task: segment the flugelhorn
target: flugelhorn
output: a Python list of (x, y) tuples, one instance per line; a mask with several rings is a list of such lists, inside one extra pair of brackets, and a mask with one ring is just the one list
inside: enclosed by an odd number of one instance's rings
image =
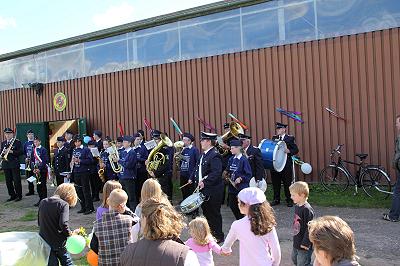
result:
[(118, 163), (119, 159), (119, 153), (114, 142), (111, 142), (111, 148), (110, 146), (107, 150), (109, 154), (109, 158), (108, 156), (111, 166), (112, 170), (116, 173), (118, 173), (122, 172), (123, 168), (121, 164)]

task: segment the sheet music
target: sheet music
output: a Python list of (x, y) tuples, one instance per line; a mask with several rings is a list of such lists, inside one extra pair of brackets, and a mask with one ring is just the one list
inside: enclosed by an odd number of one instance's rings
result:
[(97, 147), (93, 147), (95, 148), (90, 148), (91, 154), (92, 152), (93, 157), (99, 157), (100, 155), (99, 151)]

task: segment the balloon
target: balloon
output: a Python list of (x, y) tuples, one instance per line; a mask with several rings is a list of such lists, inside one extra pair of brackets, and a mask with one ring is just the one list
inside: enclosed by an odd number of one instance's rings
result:
[(90, 140), (92, 140), (90, 136), (85, 136), (84, 139), (83, 138), (85, 144), (88, 144)]
[(98, 255), (92, 250), (90, 250), (87, 254), (87, 260), (90, 266), (98, 266)]
[(72, 254), (77, 254), (81, 253), (84, 249), (86, 245), (86, 241), (85, 238), (79, 235), (72, 235), (67, 239), (66, 246), (67, 251)]
[(312, 171), (312, 167), (311, 165), (307, 163), (303, 163), (301, 166), (301, 170), (305, 175), (306, 173), (306, 175), (311, 173)]

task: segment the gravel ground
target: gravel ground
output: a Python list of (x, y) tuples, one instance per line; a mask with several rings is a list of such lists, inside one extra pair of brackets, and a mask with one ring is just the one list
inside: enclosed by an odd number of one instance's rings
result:
[[(382, 213), (386, 210), (380, 209), (365, 209), (343, 208), (313, 206), (317, 216), (330, 215), (337, 215), (347, 221), (355, 233), (356, 240), (357, 254), (362, 265), (400, 265), (400, 258), (399, 254), (400, 244), (400, 223), (385, 222), (381, 219)], [(38, 201), (38, 195), (23, 198), (22, 202), (3, 203), (8, 197), (6, 187), (4, 181), (0, 185), (0, 231), (33, 231), (37, 230), (36, 221), (21, 221), (21, 217), (38, 210), (32, 205)], [(292, 265), (290, 258), (291, 248), (291, 226), (293, 214), (293, 208), (289, 208), (284, 205), (279, 205), (275, 207), (276, 219), (278, 224), (277, 229), (282, 251), (282, 260), (281, 265)], [(85, 216), (77, 213), (79, 207), (71, 209), (70, 219), (71, 227), (76, 228), (82, 226), (90, 229), (95, 218), (95, 214)], [(239, 265), (238, 242), (234, 247), (232, 255), (228, 257), (221, 257), (214, 254), (214, 261), (217, 266)], [(222, 208), (223, 224), (223, 229), (226, 235), (230, 226), (234, 219), (230, 209), (225, 206)], [(186, 229), (182, 234), (182, 239), (186, 240), (188, 236)], [(49, 192), (49, 196), (54, 191), (53, 187), (48, 186)], [(25, 183), (23, 189), (24, 193), (28, 192)], [(96, 202), (96, 206), (100, 203)]]

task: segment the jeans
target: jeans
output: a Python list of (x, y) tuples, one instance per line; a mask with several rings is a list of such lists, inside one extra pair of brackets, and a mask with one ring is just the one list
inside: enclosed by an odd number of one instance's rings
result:
[(310, 266), (312, 265), (311, 260), (311, 258), (313, 251), (311, 247), (309, 250), (304, 250), (293, 248), (292, 253), (292, 262), (297, 266)]
[(400, 217), (400, 171), (396, 171), (397, 179), (396, 183), (393, 190), (393, 195), (391, 208), (389, 214), (389, 218), (391, 219), (398, 220)]
[(73, 266), (73, 263), (69, 253), (67, 251), (65, 247), (60, 247), (62, 248), (51, 248), (51, 249), (48, 261), (48, 266), (59, 266), (59, 262), (62, 266)]

